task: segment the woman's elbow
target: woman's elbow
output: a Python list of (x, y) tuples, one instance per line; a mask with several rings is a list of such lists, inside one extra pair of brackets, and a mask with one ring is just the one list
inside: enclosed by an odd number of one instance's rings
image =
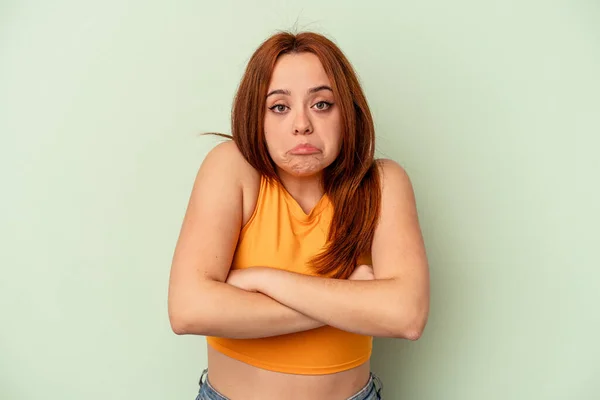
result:
[(207, 325), (211, 320), (211, 314), (209, 309), (200, 305), (204, 304), (208, 304), (212, 303), (210, 296), (211, 291), (203, 286), (197, 286), (193, 287), (181, 287), (176, 290), (171, 290), (169, 294), (167, 304), (170, 326), (173, 332), (178, 335), (194, 334), (197, 335), (205, 335), (208, 329)]
[(407, 328), (403, 327), (396, 329), (392, 336), (394, 338), (404, 339), (412, 341), (418, 340), (422, 335), (424, 329), (417, 327), (411, 327)]
[(203, 335), (205, 336), (210, 335), (211, 328), (209, 327), (204, 319), (201, 319), (196, 316), (193, 318), (189, 317), (184, 314), (173, 313), (169, 315), (169, 319), (171, 328), (173, 332), (177, 335)]
[(186, 320), (182, 315), (175, 313), (169, 312), (169, 320), (172, 331), (177, 335), (181, 335), (190, 334), (189, 325)]
[(419, 307), (414, 309), (414, 311), (408, 314), (404, 314), (398, 317), (395, 326), (394, 337), (415, 341), (421, 338), (427, 322), (428, 316), (428, 307)]
[(182, 304), (175, 301), (169, 302), (168, 315), (171, 330), (177, 335), (186, 335), (190, 334), (203, 335), (207, 331), (206, 326), (206, 318), (204, 318), (204, 313), (200, 312), (196, 312), (187, 305)]
[(422, 334), (424, 329), (415, 328), (404, 331), (401, 337), (401, 338), (412, 341), (416, 341), (420, 338)]
[(180, 335), (184, 335), (189, 333), (189, 320), (186, 316), (185, 312), (181, 307), (177, 307), (170, 302), (169, 305), (168, 316), (171, 329), (175, 334)]

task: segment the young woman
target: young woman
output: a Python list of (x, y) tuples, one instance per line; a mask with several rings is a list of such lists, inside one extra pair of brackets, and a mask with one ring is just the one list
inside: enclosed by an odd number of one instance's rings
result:
[(175, 333), (208, 336), (208, 367), (201, 377), (198, 399), (267, 400), (361, 400), (381, 398), (381, 383), (369, 368), (373, 336), (418, 340), (424, 329), (429, 311), (429, 273), (412, 187), (405, 170), (392, 160), (374, 160), (374, 126), (367, 102), (350, 63), (337, 46), (322, 35), (308, 32), (297, 34), (279, 33), (266, 40), (251, 57), (235, 98), (232, 115), (232, 140), (218, 145), (207, 155), (198, 172), (173, 258), (169, 287), (169, 319)]

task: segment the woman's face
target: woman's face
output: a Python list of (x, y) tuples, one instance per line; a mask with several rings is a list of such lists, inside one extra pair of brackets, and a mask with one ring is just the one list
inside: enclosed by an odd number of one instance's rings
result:
[(329, 80), (318, 57), (311, 53), (284, 54), (276, 62), (267, 93), (264, 126), (265, 136), (269, 153), (278, 168), (278, 173), (284, 172), (293, 176), (302, 177), (318, 174), (335, 160), (341, 149), (341, 120), (339, 108), (335, 101)]

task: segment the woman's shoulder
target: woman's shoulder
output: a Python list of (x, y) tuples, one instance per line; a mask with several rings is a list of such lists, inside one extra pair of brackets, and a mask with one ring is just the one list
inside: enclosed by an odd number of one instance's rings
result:
[(204, 161), (210, 163), (211, 167), (215, 169), (215, 173), (219, 174), (221, 179), (233, 180), (240, 185), (243, 204), (243, 222), (247, 221), (255, 208), (260, 186), (260, 173), (248, 163), (234, 141), (230, 140), (219, 144), (209, 151)]
[(406, 180), (409, 179), (408, 175), (405, 169), (397, 162), (391, 159), (384, 158), (380, 158), (375, 160), (379, 172), (382, 185), (387, 181), (391, 180), (400, 179)]
[(414, 189), (410, 178), (406, 170), (396, 161), (389, 159), (377, 159), (376, 163), (378, 167), (380, 184), (383, 202), (386, 203), (402, 201), (414, 202)]
[(220, 169), (224, 176), (244, 182), (248, 180), (260, 180), (260, 175), (246, 160), (235, 143), (231, 140), (221, 143), (220, 143), (210, 150), (205, 159), (205, 162), (209, 162)]

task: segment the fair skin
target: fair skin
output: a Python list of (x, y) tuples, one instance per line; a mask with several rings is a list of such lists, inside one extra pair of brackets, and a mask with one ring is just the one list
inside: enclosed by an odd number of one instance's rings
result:
[[(374, 234), (371, 266), (360, 266), (348, 280), (315, 277), (257, 266), (248, 269), (229, 271), (241, 227), (248, 221), (255, 207), (260, 176), (243, 158), (233, 142), (219, 145), (209, 153), (198, 171), (173, 259), (169, 289), (169, 317), (175, 333), (240, 338), (256, 338), (286, 334), (329, 325), (348, 331), (367, 335), (417, 339), (424, 329), (429, 309), (429, 280), (427, 263), (411, 183), (404, 170), (395, 162), (387, 160), (380, 163), (382, 182), (381, 218)], [(268, 92), (276, 92), (266, 98), (265, 135), (269, 151), (284, 186), (307, 213), (322, 198), (321, 173), (338, 156), (341, 143), (340, 118), (329, 80), (318, 59), (311, 54), (282, 55), (275, 67)], [(260, 399), (280, 398), (284, 394), (291, 399), (345, 399), (362, 387), (369, 372), (368, 363), (348, 371), (323, 376), (304, 376), (261, 370), (225, 356), (209, 348), (210, 383), (229, 398)]]
[[(341, 114), (336, 104), (330, 82), (317, 57), (309, 53), (282, 56), (277, 62), (267, 94), (264, 126), (265, 138), (270, 155), (277, 167), (277, 172), (285, 187), (292, 196), (301, 200), (300, 205), (308, 212), (310, 208), (305, 205), (315, 205), (324, 193), (320, 183), (322, 171), (334, 161), (339, 153), (341, 145)], [(294, 151), (297, 145), (309, 145), (314, 148)]]

